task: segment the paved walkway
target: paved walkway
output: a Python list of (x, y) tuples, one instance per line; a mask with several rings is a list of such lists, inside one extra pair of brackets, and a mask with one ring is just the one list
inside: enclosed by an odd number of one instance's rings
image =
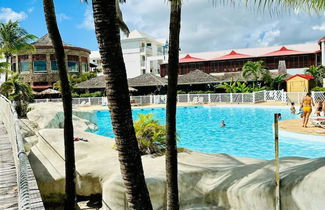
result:
[[(18, 209), (18, 201), (19, 197), (18, 194), (17, 173), (13, 155), (14, 155), (11, 144), (6, 129), (0, 120), (0, 210), (14, 210)], [(29, 164), (27, 166), (29, 195), (30, 199), (30, 205), (31, 209), (36, 210), (44, 210), (43, 204), (33, 172)]]
[(15, 166), (12, 148), (5, 128), (2, 122), (0, 122), (0, 209), (13, 210), (18, 208), (18, 197), (16, 168)]

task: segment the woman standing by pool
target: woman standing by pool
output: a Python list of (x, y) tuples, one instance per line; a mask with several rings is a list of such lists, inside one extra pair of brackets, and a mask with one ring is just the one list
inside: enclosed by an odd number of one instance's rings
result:
[(312, 99), (311, 94), (309, 91), (303, 99), (302, 98), (303, 114), (303, 126), (301, 127), (307, 127), (307, 122), (308, 124), (309, 117), (312, 111), (312, 106), (316, 106), (315, 105)]

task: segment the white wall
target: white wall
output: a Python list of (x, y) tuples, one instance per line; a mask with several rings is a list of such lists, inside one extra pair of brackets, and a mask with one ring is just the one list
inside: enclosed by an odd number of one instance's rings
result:
[(127, 78), (132, 78), (141, 75), (140, 68), (140, 60), (139, 53), (125, 53), (127, 54), (123, 54), (125, 64), (127, 72)]
[(324, 67), (325, 65), (325, 41), (322, 41), (321, 44), (321, 63)]

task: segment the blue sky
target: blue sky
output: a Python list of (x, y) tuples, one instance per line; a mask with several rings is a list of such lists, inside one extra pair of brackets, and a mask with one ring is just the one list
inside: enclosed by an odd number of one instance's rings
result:
[[(270, 15), (268, 11), (258, 12), (252, 7), (248, 8), (242, 5), (233, 6), (223, 5), (212, 6), (211, 0), (184, 0), (182, 15), (181, 44), (181, 48), (183, 52), (195, 52), (224, 49), (267, 46), (312, 42), (315, 42), (323, 36), (325, 36), (325, 13), (323, 12), (317, 15), (296, 11), (291, 11), (290, 14), (286, 11), (280, 13), (280, 15)], [(98, 48), (92, 21), (91, 5), (88, 5), (77, 0), (55, 0), (56, 11), (61, 34), (65, 42), (73, 45), (95, 50)], [(127, 3), (122, 5), (122, 9), (125, 21), (131, 30), (136, 29), (159, 38), (163, 38), (168, 37), (169, 7), (164, 0), (128, 0)], [(0, 0), (0, 21), (6, 21), (10, 18), (21, 21), (21, 26), (29, 32), (39, 37), (47, 33), (44, 18), (42, 4), (42, 0)]]

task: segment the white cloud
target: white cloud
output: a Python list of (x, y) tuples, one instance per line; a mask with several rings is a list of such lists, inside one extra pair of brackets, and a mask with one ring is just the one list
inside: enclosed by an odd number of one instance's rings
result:
[(65, 20), (69, 20), (70, 18), (70, 17), (63, 13), (58, 13), (56, 16), (58, 21), (60, 22)]
[(325, 31), (325, 23), (324, 23), (320, 25), (316, 25), (312, 27), (313, 30), (318, 31)]
[(80, 28), (81, 28), (89, 30), (94, 30), (94, 24), (93, 15), (91, 7), (88, 6), (85, 11), (84, 16), (83, 22), (77, 27)]
[(1, 7), (0, 10), (0, 20), (7, 22), (10, 20), (13, 21), (21, 21), (27, 18), (28, 17), (26, 13), (24, 12), (16, 12), (14, 11), (10, 8), (5, 8)]

